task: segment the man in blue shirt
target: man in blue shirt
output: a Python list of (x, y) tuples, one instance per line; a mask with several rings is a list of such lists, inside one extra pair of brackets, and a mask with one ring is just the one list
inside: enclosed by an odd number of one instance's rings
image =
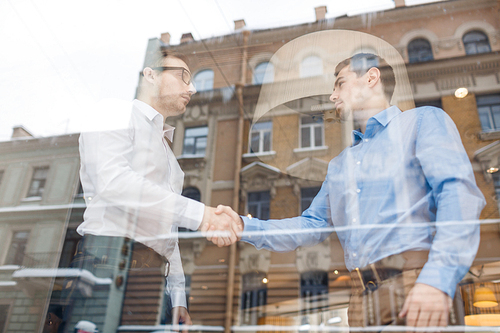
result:
[[(325, 240), (334, 229), (345, 251), (345, 263), (351, 274), (354, 286), (349, 309), (349, 326), (401, 324), (420, 327), (459, 324), (460, 318), (451, 306), (457, 285), (467, 272), (475, 256), (479, 242), (479, 228), (478, 219), (485, 202), (482, 194), (476, 185), (471, 165), (453, 121), (443, 110), (432, 107), (422, 107), (402, 112), (398, 107), (390, 105), (395, 79), (391, 66), (383, 66), (384, 59), (372, 54), (358, 54), (338, 64), (336, 71), (336, 79), (331, 99), (341, 119), (352, 119), (359, 129), (353, 131), (353, 144), (329, 162), (327, 177), (310, 207), (300, 217), (278, 220), (262, 221), (256, 218), (240, 217), (245, 228), (241, 239), (257, 247), (275, 251), (290, 251), (300, 246), (311, 246)], [(231, 214), (235, 220), (240, 218), (227, 207), (219, 207), (217, 211)]]

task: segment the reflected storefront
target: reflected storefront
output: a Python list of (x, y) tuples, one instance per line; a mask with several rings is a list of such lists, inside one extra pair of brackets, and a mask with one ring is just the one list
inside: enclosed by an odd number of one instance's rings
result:
[[(263, 220), (297, 217), (310, 206), (327, 176), (329, 162), (353, 143), (352, 131), (358, 129), (352, 119), (344, 119), (329, 98), (335, 85), (337, 63), (358, 53), (373, 53), (386, 59), (379, 70), (385, 73), (390, 65), (395, 71), (395, 88), (391, 103), (404, 111), (425, 105), (441, 107), (455, 124), (472, 167), (475, 180), (487, 203), (480, 215), (480, 243), (474, 261), (458, 285), (459, 311), (453, 314), (465, 319), (461, 331), (499, 331), (500, 323), (500, 126), (500, 44), (499, 2), (491, 0), (451, 0), (412, 5), (396, 0), (393, 9), (325, 19), (326, 7), (310, 8), (316, 12), (316, 21), (291, 26), (256, 30), (247, 29), (243, 20), (235, 21), (234, 33), (198, 41), (187, 33), (178, 45), (171, 44), (168, 32), (149, 40), (144, 62), (145, 67), (159, 50), (184, 55), (198, 92), (191, 96), (185, 112), (168, 118), (166, 123), (176, 128), (172, 141), (167, 143), (184, 173), (183, 195), (213, 208), (220, 204), (232, 207), (240, 215)], [(0, 144), (0, 332), (165, 332), (179, 330), (173, 323), (172, 298), (165, 278), (170, 262), (134, 237), (85, 237), (86, 248), (76, 228), (83, 222), (87, 199), (80, 179), (79, 133), (58, 136), (36, 137), (21, 126), (13, 128), (12, 138)], [(244, 241), (222, 248), (207, 240), (205, 234), (179, 225), (178, 244), (184, 278), (184, 291), (191, 324), (180, 329), (201, 332), (344, 332), (373, 329), (348, 326), (350, 294), (356, 283), (347, 267), (341, 234), (328, 229), (329, 236), (321, 243), (287, 252), (259, 250)], [(144, 75), (139, 77), (137, 96), (141, 96)], [(369, 57), (360, 60), (369, 64), (373, 59)], [(157, 238), (167, 242), (162, 231)]]

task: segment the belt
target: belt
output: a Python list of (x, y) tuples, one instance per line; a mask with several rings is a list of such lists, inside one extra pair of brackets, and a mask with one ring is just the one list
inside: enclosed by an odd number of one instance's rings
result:
[(391, 278), (403, 273), (404, 271), (422, 268), (426, 261), (427, 263), (429, 251), (408, 251), (398, 254), (392, 255), (362, 268), (356, 268), (350, 272), (354, 287), (362, 290), (363, 293), (376, 290), (380, 283)]

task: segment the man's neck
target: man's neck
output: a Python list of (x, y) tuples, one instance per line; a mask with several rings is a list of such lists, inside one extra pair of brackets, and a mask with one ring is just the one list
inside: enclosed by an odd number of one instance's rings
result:
[(149, 105), (156, 111), (162, 115), (164, 120), (166, 120), (167, 116), (164, 112), (160, 111), (161, 109), (156, 105), (152, 99), (147, 97), (148, 96), (138, 96), (137, 99)]
[(368, 120), (372, 117), (386, 109), (390, 107), (389, 102), (385, 99), (370, 103), (370, 107), (364, 108), (360, 110), (353, 111), (353, 121), (359, 126), (361, 133), (365, 133)]

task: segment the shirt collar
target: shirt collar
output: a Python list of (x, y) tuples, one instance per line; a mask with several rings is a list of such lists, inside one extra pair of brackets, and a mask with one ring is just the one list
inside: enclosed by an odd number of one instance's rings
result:
[(142, 101), (135, 99), (133, 102), (137, 109), (159, 128), (161, 128), (164, 136), (171, 141), (173, 141), (173, 136), (175, 127), (169, 125), (164, 122), (165, 121), (162, 115), (152, 107), (146, 103)]
[(352, 146), (356, 146), (358, 144), (366, 137), (370, 138), (374, 136), (382, 127), (386, 127), (391, 120), (397, 116), (402, 112), (397, 106), (390, 106), (390, 107), (378, 113), (369, 119), (368, 118), (366, 130), (364, 134), (358, 130), (352, 130)]

